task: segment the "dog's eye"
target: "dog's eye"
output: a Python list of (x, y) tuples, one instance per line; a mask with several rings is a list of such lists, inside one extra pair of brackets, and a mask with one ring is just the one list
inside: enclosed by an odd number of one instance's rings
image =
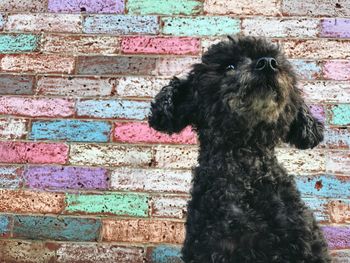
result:
[(226, 68), (226, 70), (234, 70), (235, 68), (235, 66), (231, 64), (232, 65), (228, 65)]

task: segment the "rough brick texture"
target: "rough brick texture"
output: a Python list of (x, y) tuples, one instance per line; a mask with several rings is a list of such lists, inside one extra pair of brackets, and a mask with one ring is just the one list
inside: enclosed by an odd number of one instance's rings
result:
[(197, 163), (197, 139), (195, 131), (188, 127), (179, 134), (168, 135), (157, 132), (147, 125), (151, 98), (175, 75), (184, 77), (194, 64), (200, 62), (200, 55), (212, 44), (226, 38), (227, 34), (263, 35), (280, 44), (301, 80), (299, 85), (313, 115), (326, 125), (324, 142), (314, 150), (301, 151), (283, 144), (276, 150), (278, 159), (295, 178), (303, 200), (314, 212), (316, 218), (323, 226), (335, 263), (350, 262), (350, 83), (350, 5), (348, 0), (271, 0), (53, 0), (1, 0), (0, 8), (0, 263), (113, 263), (181, 263), (180, 251), (184, 236), (184, 224), (192, 177), (190, 168)]

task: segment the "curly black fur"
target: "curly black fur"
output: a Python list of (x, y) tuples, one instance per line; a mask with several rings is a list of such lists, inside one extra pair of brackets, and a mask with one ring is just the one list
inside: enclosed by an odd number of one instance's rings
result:
[[(325, 240), (312, 214), (302, 201), (293, 179), (277, 161), (274, 150), (275, 146), (281, 141), (289, 143), (301, 149), (314, 148), (323, 138), (323, 125), (311, 115), (296, 85), (296, 77), (290, 64), (286, 59), (279, 47), (260, 38), (245, 37), (235, 38), (230, 37), (228, 41), (224, 41), (211, 47), (202, 57), (202, 63), (194, 65), (192, 70), (186, 79), (173, 78), (169, 85), (161, 90), (152, 104), (149, 122), (153, 128), (170, 134), (178, 132), (188, 125), (192, 125), (198, 134), (200, 143), (199, 166), (194, 169), (193, 187), (191, 193), (192, 197), (188, 205), (188, 216), (186, 226), (186, 238), (182, 252), (185, 263), (251, 263), (294, 262), (315, 263), (330, 262)], [(257, 60), (262, 57), (274, 57), (278, 64), (278, 71), (269, 73), (258, 71), (255, 67)]]

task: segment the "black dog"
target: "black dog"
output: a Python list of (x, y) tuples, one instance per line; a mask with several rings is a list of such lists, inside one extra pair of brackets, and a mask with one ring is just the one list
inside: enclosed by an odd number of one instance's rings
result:
[(192, 125), (198, 133), (200, 144), (199, 166), (195, 168), (191, 200), (188, 205), (188, 216), (186, 226), (186, 239), (182, 251), (185, 263), (231, 263), (258, 262), (271, 263), (276, 262), (315, 263), (330, 262), (326, 242), (312, 214), (302, 201), (293, 179), (277, 161), (274, 150), (275, 146), (281, 141), (290, 143), (300, 149), (314, 148), (323, 138), (323, 125), (311, 115), (296, 86), (296, 77), (290, 64), (277, 46), (263, 39), (248, 37), (232, 38), (227, 41), (214, 45), (202, 56), (202, 63), (194, 65), (187, 79), (173, 78), (169, 85), (163, 88), (153, 101), (149, 123), (153, 128), (170, 134), (180, 132), (186, 125)]

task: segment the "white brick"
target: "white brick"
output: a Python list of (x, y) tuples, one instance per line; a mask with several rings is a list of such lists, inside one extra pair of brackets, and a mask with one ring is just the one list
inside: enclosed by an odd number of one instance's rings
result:
[(329, 58), (339, 59), (343, 59), (350, 58), (350, 41), (346, 40), (336, 40), (320, 39), (315, 40), (288, 40), (282, 41), (282, 44), (286, 53), (288, 57), (295, 58), (325, 59), (331, 59)]
[(197, 164), (198, 148), (196, 147), (183, 147), (163, 146), (159, 146), (155, 148), (156, 152), (155, 157), (157, 167), (166, 168), (182, 168), (189, 169)]
[(188, 192), (190, 188), (192, 176), (190, 170), (185, 171), (175, 170), (149, 169), (118, 168), (112, 172), (111, 179), (111, 186), (113, 189), (131, 191), (138, 191), (161, 192)]
[(0, 139), (19, 139), (26, 135), (27, 131), (26, 130), (26, 121), (21, 119), (0, 119)]
[(319, 20), (313, 19), (296, 19), (274, 18), (248, 18), (243, 20), (242, 25), (244, 35), (249, 35), (271, 37), (296, 37), (300, 38), (305, 37), (316, 37), (319, 31), (318, 28)]
[(204, 6), (204, 11), (213, 14), (238, 14), (253, 15), (251, 14), (274, 15), (279, 14), (279, 0), (242, 0), (238, 1), (226, 0), (206, 0)]
[(308, 82), (301, 84), (301, 88), (307, 100), (312, 102), (323, 103), (350, 103), (350, 83), (346, 82), (336, 82), (328, 81), (330, 82), (322, 81), (317, 81), (315, 82)]
[(298, 175), (303, 175), (313, 173), (325, 172), (325, 153), (319, 150), (307, 150), (285, 149), (277, 149), (276, 153), (278, 161), (286, 168), (289, 174)]
[(170, 80), (161, 78), (149, 77), (145, 77), (129, 76), (127, 77), (123, 77), (117, 80), (117, 86), (116, 90), (118, 95), (124, 97), (154, 97), (159, 91), (162, 87), (167, 85)]
[(89, 96), (106, 96), (111, 95), (114, 84), (114, 79), (96, 78), (87, 78), (73, 77), (69, 78), (63, 77), (40, 77), (37, 83), (38, 94), (50, 95), (69, 96), (76, 96), (80, 97)]
[(151, 198), (152, 216), (156, 217), (160, 217), (175, 218), (181, 219), (186, 218), (188, 197), (168, 196), (155, 196)]
[(97, 144), (73, 144), (71, 146), (69, 159), (71, 164), (80, 165), (91, 165), (114, 166), (130, 165), (133, 166), (148, 166), (151, 161), (152, 153), (151, 148), (136, 146), (130, 146)]
[(58, 14), (40, 13), (35, 14), (13, 14), (8, 16), (7, 21), (5, 25), (5, 30), (8, 31), (19, 32), (17, 31), (32, 32), (39, 32), (43, 31), (48, 32), (66, 32), (77, 33), (81, 32), (82, 25), (81, 24), (81, 16), (78, 14)]

